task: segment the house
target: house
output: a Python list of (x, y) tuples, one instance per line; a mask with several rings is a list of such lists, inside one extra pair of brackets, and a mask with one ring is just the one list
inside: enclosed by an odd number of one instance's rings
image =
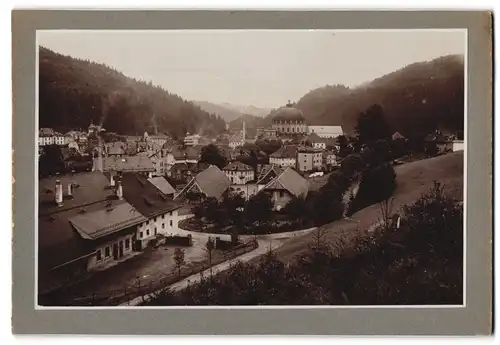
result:
[(45, 292), (70, 283), (92, 270), (105, 268), (129, 255), (132, 251), (132, 238), (139, 224), (146, 220), (135, 208), (119, 197), (121, 186), (111, 187), (109, 181), (102, 172), (85, 172), (77, 174), (39, 179), (38, 218), (38, 264), (39, 292)]
[(324, 138), (335, 138), (344, 134), (341, 126), (327, 126), (319, 125), (321, 126), (313, 125), (309, 125), (308, 128), (308, 133), (312, 134), (313, 133), (317, 134), (319, 137)]
[(153, 177), (148, 179), (148, 183), (149, 182), (155, 186), (160, 192), (169, 197), (173, 198), (175, 195), (176, 191), (174, 187), (163, 177), (159, 176), (155, 177)]
[(405, 140), (405, 141), (407, 140), (406, 137), (404, 137), (401, 133), (397, 132), (396, 132), (392, 135), (392, 139), (393, 141), (398, 140)]
[(39, 146), (54, 145), (61, 145), (59, 146), (67, 145), (69, 142), (69, 138), (62, 134), (53, 130), (52, 128), (41, 128), (39, 129), (39, 133), (38, 142)]
[(296, 167), (297, 147), (293, 145), (286, 145), (279, 148), (276, 152), (272, 153), (269, 157), (269, 162), (270, 164), (279, 166), (283, 168), (288, 167)]
[(323, 163), (322, 150), (310, 147), (300, 147), (297, 152), (297, 170), (301, 172), (309, 172), (315, 170), (317, 171), (321, 169)]
[(326, 149), (326, 139), (320, 137), (315, 133), (311, 133), (306, 137), (304, 141), (305, 145), (312, 147), (316, 149)]
[(224, 193), (231, 187), (231, 183), (225, 173), (221, 171), (218, 167), (211, 165), (206, 169), (197, 174), (179, 193), (175, 198), (176, 199), (184, 197), (189, 193), (194, 193), (201, 194), (205, 198), (213, 198), (220, 199)]
[(184, 145), (187, 146), (195, 146), (199, 144), (201, 139), (201, 136), (197, 134), (193, 135), (190, 135), (188, 132), (186, 136), (184, 139)]
[(262, 193), (266, 193), (270, 195), (273, 203), (273, 209), (277, 211), (281, 210), (285, 205), (295, 197), (306, 199), (309, 188), (309, 182), (293, 169), (288, 167), (279, 174), (278, 176), (273, 179), (258, 192)]
[(229, 138), (229, 142), (228, 144), (231, 149), (235, 149), (238, 147), (242, 147), (245, 143), (245, 139), (242, 133), (236, 133)]
[(327, 167), (339, 166), (338, 165), (338, 163), (336, 155), (334, 151), (332, 150), (327, 150), (322, 153), (323, 158), (323, 164)]
[[(159, 234), (172, 234), (178, 232), (178, 223), (180, 219), (177, 211), (182, 205), (179, 201), (174, 201), (170, 189), (166, 189), (169, 194), (164, 193), (155, 185), (159, 184), (159, 180), (153, 180), (154, 183), (149, 179), (142, 175), (134, 173), (122, 173), (121, 178), (123, 189), (123, 198), (135, 208), (146, 220), (138, 225), (135, 238), (134, 247), (138, 251), (148, 246), (148, 243)], [(164, 182), (161, 186), (165, 187)]]
[(161, 147), (167, 143), (170, 139), (171, 138), (162, 133), (160, 133), (151, 135), (147, 136), (148, 140), (155, 144), (160, 146)]
[(433, 134), (428, 134), (424, 140), (424, 144), (429, 145), (436, 145), (438, 149), (438, 153), (452, 152), (453, 148), (453, 140), (451, 140), (444, 135), (438, 130)]
[(252, 196), (256, 194), (258, 190), (255, 178), (255, 173), (254, 169), (250, 166), (239, 161), (234, 161), (223, 168), (223, 172), (224, 172), (231, 182), (231, 189), (236, 192), (241, 194), (244, 198), (248, 200)]

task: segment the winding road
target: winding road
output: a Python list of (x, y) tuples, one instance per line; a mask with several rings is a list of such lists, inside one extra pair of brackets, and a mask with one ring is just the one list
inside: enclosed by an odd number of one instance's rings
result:
[[(243, 235), (239, 237), (243, 240), (248, 240), (253, 238), (257, 239), (259, 246), (254, 250), (232, 259), (223, 262), (201, 272), (187, 277), (169, 286), (172, 291), (178, 291), (184, 289), (190, 284), (199, 282), (203, 276), (208, 276), (210, 273), (215, 274), (222, 272), (229, 269), (238, 262), (246, 262), (265, 254), (270, 250), (275, 250), (283, 245), (287, 240), (313, 232), (317, 228), (310, 228), (308, 229), (274, 234), (251, 236), (253, 235)], [(190, 234), (195, 239), (205, 242), (210, 237), (223, 237), (228, 235), (195, 232), (179, 229), (179, 235), (185, 235)], [(137, 297), (119, 305), (124, 307), (129, 306), (136, 306), (149, 298), (157, 292), (157, 291), (142, 297)]]

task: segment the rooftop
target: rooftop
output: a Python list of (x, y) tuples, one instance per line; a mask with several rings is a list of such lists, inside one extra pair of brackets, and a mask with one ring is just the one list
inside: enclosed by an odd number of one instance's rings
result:
[(309, 182), (305, 179), (293, 169), (289, 167), (286, 169), (274, 179), (267, 184), (263, 189), (270, 190), (287, 190), (291, 194), (297, 197), (306, 197), (309, 189)]
[(133, 172), (149, 172), (155, 171), (154, 165), (150, 158), (144, 155), (137, 155), (133, 156), (120, 157), (114, 156), (103, 157), (103, 171), (110, 171)]
[(296, 158), (297, 151), (297, 147), (293, 145), (286, 145), (281, 147), (278, 150), (269, 156), (272, 158)]
[(124, 173), (122, 176), (123, 195), (126, 201), (139, 211), (139, 213), (148, 218), (174, 210), (178, 208), (182, 205), (166, 195), (145, 177), (134, 173)]
[(223, 168), (224, 171), (253, 171), (253, 168), (250, 166), (239, 161), (235, 161), (230, 163)]
[(225, 191), (229, 188), (231, 183), (225, 173), (224, 173), (217, 167), (212, 165), (198, 174), (187, 184), (181, 192), (180, 195), (188, 191), (195, 185), (196, 185), (200, 192), (204, 194), (208, 197), (220, 198)]

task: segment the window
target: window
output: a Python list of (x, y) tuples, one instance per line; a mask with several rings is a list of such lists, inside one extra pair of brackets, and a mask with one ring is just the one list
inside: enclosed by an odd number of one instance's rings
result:
[(170, 220), (170, 227), (174, 226), (173, 225), (173, 220)]
[(169, 212), (169, 216), (172, 216), (173, 212), (171, 212), (173, 211)]
[(166, 228), (165, 227), (165, 224), (163, 222), (162, 224), (162, 229)]
[(143, 232), (141, 231), (139, 235), (139, 238), (142, 238), (143, 236)]
[(129, 249), (130, 245), (130, 240), (128, 237), (125, 241), (125, 249)]
[(109, 257), (110, 255), (110, 247), (108, 246), (109, 247), (105, 247), (105, 257)]
[(284, 196), (284, 191), (279, 191), (279, 196), (282, 197)]
[(163, 214), (162, 217), (162, 219), (165, 219), (165, 214)]
[(101, 254), (101, 250), (99, 248), (96, 253), (96, 257), (97, 261), (101, 261), (102, 258)]
[(148, 230), (150, 229), (147, 229), (146, 234), (146, 236), (149, 236), (150, 231)]
[(154, 232), (155, 236), (157, 233), (157, 228), (155, 227)]

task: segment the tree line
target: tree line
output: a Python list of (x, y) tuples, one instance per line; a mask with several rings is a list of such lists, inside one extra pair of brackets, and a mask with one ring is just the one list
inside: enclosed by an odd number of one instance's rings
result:
[(176, 139), (184, 136), (187, 132), (214, 135), (221, 133), (225, 130), (225, 123), (222, 118), (204, 111), (197, 106), (168, 91), (157, 85), (127, 77), (109, 66), (58, 54), (40, 46), (39, 55), (39, 127), (50, 127), (62, 133), (72, 129), (87, 128), (90, 123), (101, 124), (109, 131), (131, 135), (142, 135), (146, 130), (150, 133), (157, 131), (167, 133)]

